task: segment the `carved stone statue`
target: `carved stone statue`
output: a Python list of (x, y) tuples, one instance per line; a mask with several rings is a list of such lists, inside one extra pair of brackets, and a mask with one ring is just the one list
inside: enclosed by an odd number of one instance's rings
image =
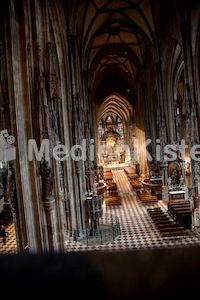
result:
[(44, 159), (42, 163), (41, 162), (40, 172), (42, 179), (42, 187), (43, 199), (50, 198), (52, 197), (53, 183), (53, 176), (51, 168), (48, 164), (48, 162)]
[(95, 182), (93, 185), (93, 187), (94, 195), (97, 196), (97, 192), (98, 182)]
[(194, 162), (193, 170), (195, 178), (196, 177), (200, 176), (199, 175), (199, 166), (198, 162)]
[(168, 186), (171, 186), (172, 184), (172, 180), (170, 176), (167, 181), (168, 181)]
[(180, 185), (183, 186), (184, 184), (184, 179), (182, 175), (181, 174), (180, 181)]
[(103, 177), (103, 166), (99, 166), (99, 174), (101, 176), (99, 176), (101, 180)]

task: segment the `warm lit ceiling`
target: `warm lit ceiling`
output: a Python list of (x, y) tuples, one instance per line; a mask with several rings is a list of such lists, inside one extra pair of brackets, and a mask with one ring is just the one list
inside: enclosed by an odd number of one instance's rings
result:
[[(125, 120), (128, 120), (132, 114), (134, 106), (134, 102), (137, 98), (137, 86), (138, 80), (142, 82), (145, 81), (145, 59), (153, 47), (156, 47), (155, 26), (155, 22), (151, 5), (155, 0), (75, 0), (70, 13), (76, 15), (75, 22), (71, 29), (75, 31), (77, 35), (82, 69), (88, 72), (89, 76), (89, 86), (93, 88), (94, 94), (94, 100), (97, 105), (99, 117), (110, 111), (115, 113)], [(113, 97), (113, 92), (117, 92), (118, 96)], [(123, 102), (127, 104), (122, 105)]]
[(82, 60), (83, 68), (90, 71), (94, 83), (96, 79), (99, 82), (104, 75), (106, 73), (110, 70), (114, 70), (119, 73), (124, 77), (129, 76), (133, 86), (136, 79), (138, 71), (141, 75), (145, 57), (145, 52), (147, 45), (151, 45), (155, 44), (155, 38), (154, 34), (155, 30), (150, 1), (146, 0), (82, 0), (76, 1), (76, 8), (78, 2), (78, 29), (77, 27), (80, 48), (82, 55)]
[(106, 113), (110, 112), (115, 114), (119, 116), (122, 121), (123, 119), (126, 123), (127, 122), (133, 117), (133, 111), (132, 107), (128, 101), (120, 95), (116, 94), (112, 94), (104, 99), (99, 107), (97, 124), (99, 122), (101, 117), (105, 115)]

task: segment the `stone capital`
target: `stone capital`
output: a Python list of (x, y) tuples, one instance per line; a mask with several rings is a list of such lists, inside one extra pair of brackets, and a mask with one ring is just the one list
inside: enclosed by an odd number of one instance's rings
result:
[(44, 206), (45, 211), (49, 213), (50, 212), (54, 210), (55, 208), (55, 200), (53, 196), (50, 196), (48, 197), (43, 200)]

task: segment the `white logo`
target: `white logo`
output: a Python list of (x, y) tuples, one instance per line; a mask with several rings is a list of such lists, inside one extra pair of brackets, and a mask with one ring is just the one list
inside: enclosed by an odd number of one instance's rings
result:
[[(91, 139), (88, 146), (85, 138), (80, 145), (73, 145), (70, 150), (66, 146), (59, 143), (54, 147), (52, 152), (53, 158), (57, 161), (63, 161), (70, 157), (75, 161), (86, 161), (86, 153), (88, 154), (88, 158), (90, 161), (94, 161), (95, 151), (94, 143), (94, 139)], [(136, 162), (139, 160), (139, 153), (142, 153), (146, 155), (147, 161), (152, 161), (153, 158), (148, 151), (146, 147), (151, 144), (152, 140), (148, 139), (141, 145), (139, 145), (139, 142), (136, 138), (133, 143), (134, 149), (132, 152), (128, 145), (123, 144), (120, 146), (117, 145), (115, 150), (116, 156), (116, 160), (120, 160), (120, 152), (125, 152), (125, 159), (129, 161), (131, 159)], [(0, 133), (0, 162), (7, 162), (16, 159), (16, 148), (12, 145), (15, 141), (14, 137), (9, 135), (7, 130), (2, 130)], [(28, 139), (28, 160), (32, 161), (35, 157), (37, 161), (41, 161), (44, 156), (47, 162), (50, 158), (50, 142), (47, 138), (42, 140), (40, 148), (38, 150), (38, 145), (34, 139)], [(176, 145), (170, 144), (164, 146), (164, 161), (174, 161), (178, 158), (184, 161), (185, 159), (185, 151), (188, 146), (182, 138), (180, 145)], [(97, 149), (97, 153), (100, 160), (105, 161), (109, 161), (109, 154), (113, 152), (109, 145), (102, 145)], [(193, 146), (189, 151), (191, 159), (195, 161), (200, 161), (200, 144)], [(161, 161), (161, 154), (160, 139), (156, 139), (156, 161)]]
[(5, 128), (5, 130), (0, 131), (0, 161), (5, 162), (6, 162), (17, 159), (16, 158), (16, 148), (13, 146), (11, 145), (15, 142), (15, 138), (13, 136), (9, 136), (8, 132)]

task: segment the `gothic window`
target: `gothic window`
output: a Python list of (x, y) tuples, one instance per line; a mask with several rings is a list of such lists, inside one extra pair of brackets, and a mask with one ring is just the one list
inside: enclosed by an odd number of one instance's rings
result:
[(112, 119), (111, 115), (109, 115), (106, 120), (107, 125), (108, 124), (112, 124), (113, 122), (113, 117)]

